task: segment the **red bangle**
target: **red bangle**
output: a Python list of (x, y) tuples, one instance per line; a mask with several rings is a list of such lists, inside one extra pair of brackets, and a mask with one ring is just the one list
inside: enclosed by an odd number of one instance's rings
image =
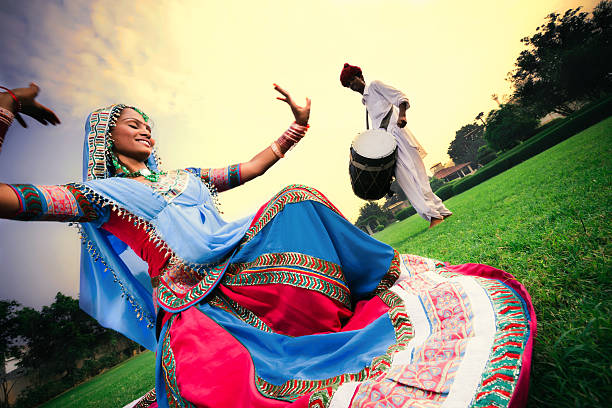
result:
[(20, 112), (21, 110), (21, 103), (13, 92), (9, 89), (3, 86), (0, 86), (0, 89), (3, 89), (7, 91), (11, 96), (14, 100), (17, 106), (16, 112)]

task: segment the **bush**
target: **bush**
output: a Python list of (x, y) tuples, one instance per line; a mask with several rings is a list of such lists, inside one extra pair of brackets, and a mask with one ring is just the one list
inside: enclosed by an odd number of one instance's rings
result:
[(73, 384), (70, 382), (60, 380), (56, 381), (52, 381), (39, 386), (30, 386), (22, 390), (14, 406), (16, 408), (26, 408), (35, 407), (61, 393), (72, 386)]
[(454, 183), (452, 184), (448, 183), (450, 184), (446, 184), (434, 192), (442, 201), (446, 200), (454, 195), (453, 191), (453, 187)]
[(379, 232), (383, 230), (384, 230), (385, 226), (381, 224), (380, 224), (376, 226), (375, 231), (375, 232)]
[(435, 177), (431, 177), (429, 180), (430, 188), (431, 186), (432, 191), (435, 191), (441, 187), (445, 184), (445, 181), (441, 179), (439, 179)]
[(483, 145), (485, 146), (481, 146), (478, 150), (477, 156), (477, 160), (479, 164), (484, 165), (490, 162), (496, 158), (497, 158), (497, 156), (496, 152), (487, 145)]
[(501, 155), (471, 175), (445, 185), (435, 192), (441, 199), (445, 200), (483, 182), (567, 139), (594, 124), (612, 115), (612, 95), (600, 101), (588, 105), (581, 110), (564, 119), (557, 121), (543, 131), (511, 150)]
[(399, 211), (395, 216), (396, 219), (400, 221), (405, 219), (415, 214), (416, 214), (416, 210), (413, 207), (409, 206)]

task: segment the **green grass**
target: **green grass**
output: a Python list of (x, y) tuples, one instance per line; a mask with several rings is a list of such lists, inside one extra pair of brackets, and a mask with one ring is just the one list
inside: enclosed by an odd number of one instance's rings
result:
[(121, 407), (141, 396), (154, 387), (154, 376), (155, 354), (147, 351), (120, 364), (109, 370), (45, 403), (38, 408), (116, 408)]
[[(581, 407), (604, 406), (612, 390), (612, 267), (611, 263), (612, 155), (612, 117), (445, 202), (455, 214), (433, 230), (427, 230), (428, 223), (415, 215), (376, 234), (377, 238), (390, 244), (403, 253), (412, 253), (455, 263), (476, 262), (489, 264), (510, 272), (526, 286), (532, 298), (538, 318), (538, 335), (534, 349), (529, 402), (529, 406)], [(63, 394), (41, 407), (120, 407), (140, 396), (154, 386), (154, 358), (152, 353), (145, 353)]]
[(428, 223), (417, 216), (413, 216), (378, 233), (374, 237), (392, 245), (402, 253), (412, 253), (450, 262), (454, 264), (470, 262), (486, 263), (510, 272), (526, 286), (532, 298), (538, 319), (538, 335), (534, 349), (529, 406), (605, 406), (612, 390), (612, 268), (611, 257), (612, 167), (612, 118), (608, 118), (571, 138), (445, 202), (455, 214), (433, 230), (427, 230)]

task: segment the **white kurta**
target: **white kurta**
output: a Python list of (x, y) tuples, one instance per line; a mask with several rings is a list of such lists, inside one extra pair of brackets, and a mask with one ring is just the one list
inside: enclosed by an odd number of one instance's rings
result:
[(366, 107), (372, 122), (372, 128), (379, 128), (382, 121), (389, 111), (393, 109), (387, 130), (394, 136), (398, 144), (398, 153), (395, 174), (396, 179), (413, 207), (421, 217), (429, 221), (433, 218), (441, 218), (452, 214), (432, 191), (422, 158), (427, 154), (408, 128), (398, 128), (397, 123), (399, 112), (398, 106), (403, 102), (408, 102), (408, 98), (400, 91), (377, 80), (365, 85), (362, 102)]

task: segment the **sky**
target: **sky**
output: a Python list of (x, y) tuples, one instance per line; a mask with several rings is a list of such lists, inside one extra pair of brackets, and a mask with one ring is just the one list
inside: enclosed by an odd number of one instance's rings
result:
[[(110, 1), (6, 0), (0, 10), (0, 85), (12, 88), (35, 82), (42, 88), (38, 100), (53, 109), (63, 122), (59, 127), (45, 127), (29, 119), (26, 131), (15, 123), (9, 131), (0, 156), (0, 182), (11, 183), (56, 184), (80, 181), (84, 121), (91, 110), (114, 103), (137, 105), (154, 120), (153, 134), (166, 169), (190, 167), (220, 167), (247, 160), (276, 140), (293, 120), (289, 107), (276, 99), (273, 82), (285, 88), (299, 104), (312, 98), (311, 127), (306, 137), (265, 175), (220, 196), (224, 217), (229, 220), (252, 213), (284, 186), (295, 183), (308, 184), (322, 191), (353, 223), (363, 202), (352, 194), (348, 172), (348, 155), (351, 140), (365, 129), (365, 110), (359, 95), (340, 85), (339, 74), (344, 62), (361, 66), (367, 83), (375, 78), (402, 90), (411, 101), (407, 116), (408, 126), (429, 153), (424, 160), (427, 168), (450, 159), (446, 153), (457, 129), (474, 121), (475, 115), (498, 107), (490, 95), (508, 95), (511, 91), (506, 78), (523, 47), (519, 39), (532, 35), (548, 14), (582, 6), (589, 12), (599, 1), (549, 0), (492, 1), (488, 0), (357, 0), (261, 1), (226, 0), (218, 3), (192, 0)], [(79, 241), (75, 230), (59, 223), (0, 221), (0, 299), (13, 299), (32, 308), (50, 304), (57, 292), (78, 297)]]

